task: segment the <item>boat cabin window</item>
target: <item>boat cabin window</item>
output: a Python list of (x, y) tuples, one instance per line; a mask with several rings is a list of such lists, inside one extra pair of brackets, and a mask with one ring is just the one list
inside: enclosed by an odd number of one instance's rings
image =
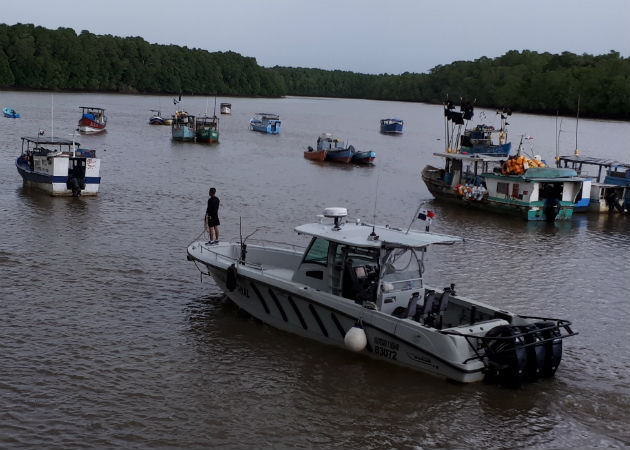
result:
[(328, 250), (330, 243), (328, 240), (320, 238), (315, 238), (312, 242), (304, 258), (304, 263), (308, 263), (319, 264), (325, 266), (327, 265), (328, 254)]
[(411, 288), (422, 288), (422, 258), (418, 258), (415, 250), (410, 248), (395, 248), (388, 251), (383, 259), (382, 273), (382, 277), (383, 284), (387, 283), (387, 290), (403, 290)]
[(336, 272), (340, 273), (341, 277), (332, 282), (338, 286), (337, 282), (341, 284), (341, 295), (346, 298), (354, 300), (358, 303), (362, 303), (366, 301), (375, 301), (379, 270), (378, 253), (377, 249), (370, 249), (341, 245), (338, 244), (334, 252), (334, 257)]

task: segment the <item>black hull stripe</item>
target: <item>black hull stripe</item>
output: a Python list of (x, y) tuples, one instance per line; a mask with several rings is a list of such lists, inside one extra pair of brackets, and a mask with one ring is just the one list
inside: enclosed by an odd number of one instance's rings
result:
[(262, 305), (264, 309), (267, 314), (271, 314), (268, 306), (266, 302), (262, 296), (256, 285), (253, 281), (250, 281), (250, 285), (251, 285), (255, 293)]
[(317, 322), (324, 336), (328, 337), (329, 336), (328, 332), (323, 323), (313, 304), (311, 302), (309, 305), (309, 309)]
[(269, 288), (268, 291), (274, 302), (282, 317), (285, 322), (288, 322), (288, 318), (279, 300), (271, 288)]
[(288, 299), (301, 324), (304, 330), (308, 329), (307, 325), (300, 311), (292, 297), (289, 294)]
[[(469, 374), (481, 372), (483, 368), (468, 370), (463, 369), (424, 349), (423, 349), (412, 343), (407, 341), (403, 341), (407, 345), (413, 348), (417, 351), (427, 355), (433, 358), (437, 361), (462, 373)], [(350, 315), (331, 308), (318, 302), (308, 299), (304, 297), (300, 297), (302, 301), (316, 305), (319, 307), (346, 317), (354, 321), (356, 318)], [(284, 291), (288, 296), (290, 302), (304, 329), (308, 329), (308, 328), (295, 302), (288, 291)], [(371, 324), (368, 327), (399, 340), (401, 338), (390, 332)], [(262, 281), (256, 280), (256, 283), (260, 284), (269, 288), (276, 287)], [(371, 352), (373, 351), (368, 341), (367, 349)], [(264, 305), (264, 301), (261, 297), (261, 300)], [(257, 293), (259, 291), (254, 287)], [(253, 281), (249, 282), (253, 285)]]
[(331, 318), (336, 327), (339, 332), (340, 336), (343, 338), (345, 338), (346, 331), (343, 328), (341, 324), (336, 316), (334, 312), (331, 312)]

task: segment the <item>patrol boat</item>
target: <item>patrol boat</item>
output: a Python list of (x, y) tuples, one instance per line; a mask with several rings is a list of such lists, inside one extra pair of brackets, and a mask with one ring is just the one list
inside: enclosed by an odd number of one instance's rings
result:
[(487, 380), (517, 387), (524, 381), (553, 376), (561, 360), (563, 339), (576, 334), (567, 320), (518, 315), (456, 294), (454, 283), (443, 289), (426, 286), (423, 279), (425, 253), (431, 245), (456, 244), (461, 238), (441, 234), (364, 224), (359, 220), (347, 224), (346, 208), (327, 208), (319, 222), (297, 226), (295, 232), (312, 238), (305, 251), (268, 244), (247, 245), (245, 241), (213, 244), (199, 240), (191, 243), (187, 250), (188, 257), (203, 274), (211, 275), (219, 286), (235, 304), (253, 316), (274, 327), (327, 344), (343, 347), (376, 358), (463, 383)]

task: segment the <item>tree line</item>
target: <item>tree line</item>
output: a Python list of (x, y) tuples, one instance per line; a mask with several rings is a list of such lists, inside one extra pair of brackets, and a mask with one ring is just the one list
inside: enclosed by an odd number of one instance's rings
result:
[(278, 97), (286, 95), (358, 98), (432, 103), (439, 104), (447, 100), (473, 102), (477, 106), (492, 108), (508, 107), (515, 111), (549, 114), (576, 115), (578, 107), (581, 116), (630, 120), (630, 60), (613, 51), (603, 55), (578, 55), (568, 52), (554, 54), (529, 51), (510, 51), (497, 58), (482, 57), (473, 61), (459, 61), (434, 67), (427, 73), (380, 74), (376, 75), (356, 73), (348, 71), (285, 67), (264, 68), (258, 65), (255, 59), (232, 52), (211, 52), (201, 49), (170, 45), (151, 44), (139, 37), (118, 37), (110, 35), (95, 35), (86, 30), (78, 34), (71, 28), (48, 29), (30, 24), (0, 25), (0, 87), (14, 89), (69, 90), (131, 93)]

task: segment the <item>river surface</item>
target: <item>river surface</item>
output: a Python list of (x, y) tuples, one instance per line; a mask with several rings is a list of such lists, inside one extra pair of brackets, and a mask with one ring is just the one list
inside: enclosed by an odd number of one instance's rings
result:
[[(219, 145), (171, 142), (169, 127), (148, 126), (149, 110), (175, 111), (170, 97), (0, 92), (0, 103), (20, 111), (22, 118), (0, 120), (0, 448), (38, 449), (163, 448), (515, 449), (626, 448), (630, 447), (630, 219), (620, 215), (581, 215), (566, 223), (529, 223), (495, 214), (464, 210), (432, 200), (419, 174), (425, 164), (441, 164), (432, 153), (444, 150), (442, 107), (422, 104), (322, 98), (232, 99), (233, 115), (221, 116)], [(455, 282), (458, 293), (518, 313), (569, 319), (579, 334), (564, 341), (564, 356), (556, 376), (512, 390), (484, 383), (461, 385), (388, 364), (272, 329), (240, 311), (186, 259), (186, 246), (202, 232), (208, 187), (215, 186), (221, 202), (221, 240), (238, 237), (240, 220), (244, 235), (302, 245), (307, 243), (292, 228), (315, 219), (328, 206), (346, 206), (350, 216), (406, 228), (422, 200), (436, 215), (431, 231), (465, 236), (465, 244), (430, 250), (425, 278), (430, 285), (445, 286)], [(102, 160), (100, 194), (93, 198), (53, 198), (22, 187), (14, 162), (20, 151), (20, 137), (46, 130), (46, 134), (69, 138), (80, 116), (79, 106), (103, 106), (109, 119), (105, 135), (79, 137), (82, 146), (95, 149)], [(514, 114), (508, 122), (514, 149), (522, 133), (534, 137), (534, 153), (553, 161), (557, 126), (562, 154), (572, 154), (575, 147), (575, 119)], [(629, 161), (630, 124), (580, 119), (578, 131), (579, 154)], [(323, 132), (335, 133), (356, 147), (377, 152), (373, 168), (306, 161), (301, 152)], [(248, 121), (255, 112), (277, 112), (283, 121), (280, 135), (272, 136), (248, 131)], [(378, 134), (380, 118), (404, 118), (406, 130), (401, 137)], [(180, 106), (194, 114), (214, 111), (214, 98), (187, 97)], [(499, 125), (494, 111), (485, 110), (487, 123)]]

